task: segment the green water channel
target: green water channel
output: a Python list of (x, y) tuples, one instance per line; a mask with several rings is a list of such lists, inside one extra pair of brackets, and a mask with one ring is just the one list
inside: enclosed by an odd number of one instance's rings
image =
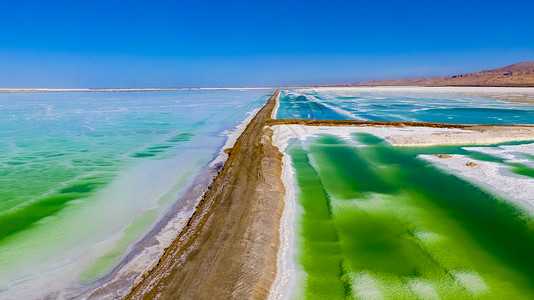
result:
[(464, 181), (443, 172), (417, 157), (417, 151), (408, 151), (390, 146), (382, 140), (367, 134), (355, 134), (353, 143), (327, 135), (303, 142), (297, 141), (288, 148), (296, 174), (296, 180), (299, 190), (297, 198), (302, 211), (297, 218), (297, 267), (301, 269), (300, 287), (293, 298), (322, 299), (514, 299), (534, 299), (534, 222), (531, 216), (508, 202), (491, 195)]

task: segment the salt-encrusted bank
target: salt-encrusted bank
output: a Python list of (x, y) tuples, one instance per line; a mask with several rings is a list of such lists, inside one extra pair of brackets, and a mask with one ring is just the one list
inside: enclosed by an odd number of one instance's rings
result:
[[(355, 133), (365, 133), (374, 135), (385, 140), (394, 146), (406, 146), (452, 145), (461, 143), (476, 144), (499, 143), (504, 142), (534, 140), (533, 127), (507, 127), (495, 126), (487, 127), (469, 126), (464, 129), (454, 128), (376, 126), (310, 126), (294, 125), (273, 125), (273, 144), (284, 154), (283, 161), (282, 181), (286, 189), (285, 202), (285, 208), (280, 227), (281, 242), (278, 257), (278, 270), (277, 277), (271, 289), (270, 299), (287, 299), (302, 293), (303, 288), (298, 284), (303, 272), (295, 261), (296, 218), (302, 211), (297, 203), (295, 189), (296, 189), (295, 174), (289, 157), (286, 151), (287, 147), (295, 140), (305, 140), (324, 135), (333, 135), (351, 143)], [(518, 177), (500, 172), (507, 167), (497, 163), (478, 161), (474, 165), (468, 164), (474, 159), (458, 155), (444, 156), (449, 158), (439, 158), (435, 156), (426, 155), (421, 157), (432, 162), (439, 167), (479, 186), (483, 189), (509, 200), (522, 207), (534, 212), (534, 204), (531, 199), (534, 192), (534, 179), (523, 176)], [(517, 153), (533, 154), (534, 150), (534, 143), (514, 146), (504, 146), (500, 149), (487, 147), (469, 148), (474, 151), (484, 151), (503, 156), (515, 162), (528, 163), (528, 159), (519, 160)]]

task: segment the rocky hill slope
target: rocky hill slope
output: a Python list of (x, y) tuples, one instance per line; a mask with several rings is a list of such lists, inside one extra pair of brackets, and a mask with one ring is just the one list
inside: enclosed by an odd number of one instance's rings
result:
[(523, 62), (504, 67), (490, 70), (443, 77), (412, 79), (393, 79), (379, 80), (343, 85), (346, 86), (529, 86), (534, 87), (534, 62)]

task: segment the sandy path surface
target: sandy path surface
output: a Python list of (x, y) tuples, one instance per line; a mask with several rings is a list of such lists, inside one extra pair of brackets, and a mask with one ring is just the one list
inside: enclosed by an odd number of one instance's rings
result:
[(283, 208), (284, 189), (281, 180), (281, 155), (271, 142), (272, 130), (264, 128), (265, 120), (270, 118), (279, 92), (276, 92), (250, 123), (229, 152), (229, 158), (199, 204), (195, 213), (186, 227), (164, 254), (160, 261), (131, 292), (126, 299), (228, 299), (267, 298), (270, 287), (276, 276), (276, 259), (279, 243), (279, 223)]

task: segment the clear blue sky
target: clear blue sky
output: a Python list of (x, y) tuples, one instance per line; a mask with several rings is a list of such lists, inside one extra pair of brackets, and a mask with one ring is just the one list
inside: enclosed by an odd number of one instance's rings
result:
[(2, 1), (0, 9), (0, 87), (39, 87), (62, 88), (95, 87), (164, 87), (289, 85), (352, 82), (374, 79), (446, 75), (492, 68), (523, 61), (534, 61), (534, 1), (451, 0), (445, 1), (337, 1), (238, 1), (234, 0), (204, 1), (99, 1), (68, 0), (62, 1), (18, 1)]

